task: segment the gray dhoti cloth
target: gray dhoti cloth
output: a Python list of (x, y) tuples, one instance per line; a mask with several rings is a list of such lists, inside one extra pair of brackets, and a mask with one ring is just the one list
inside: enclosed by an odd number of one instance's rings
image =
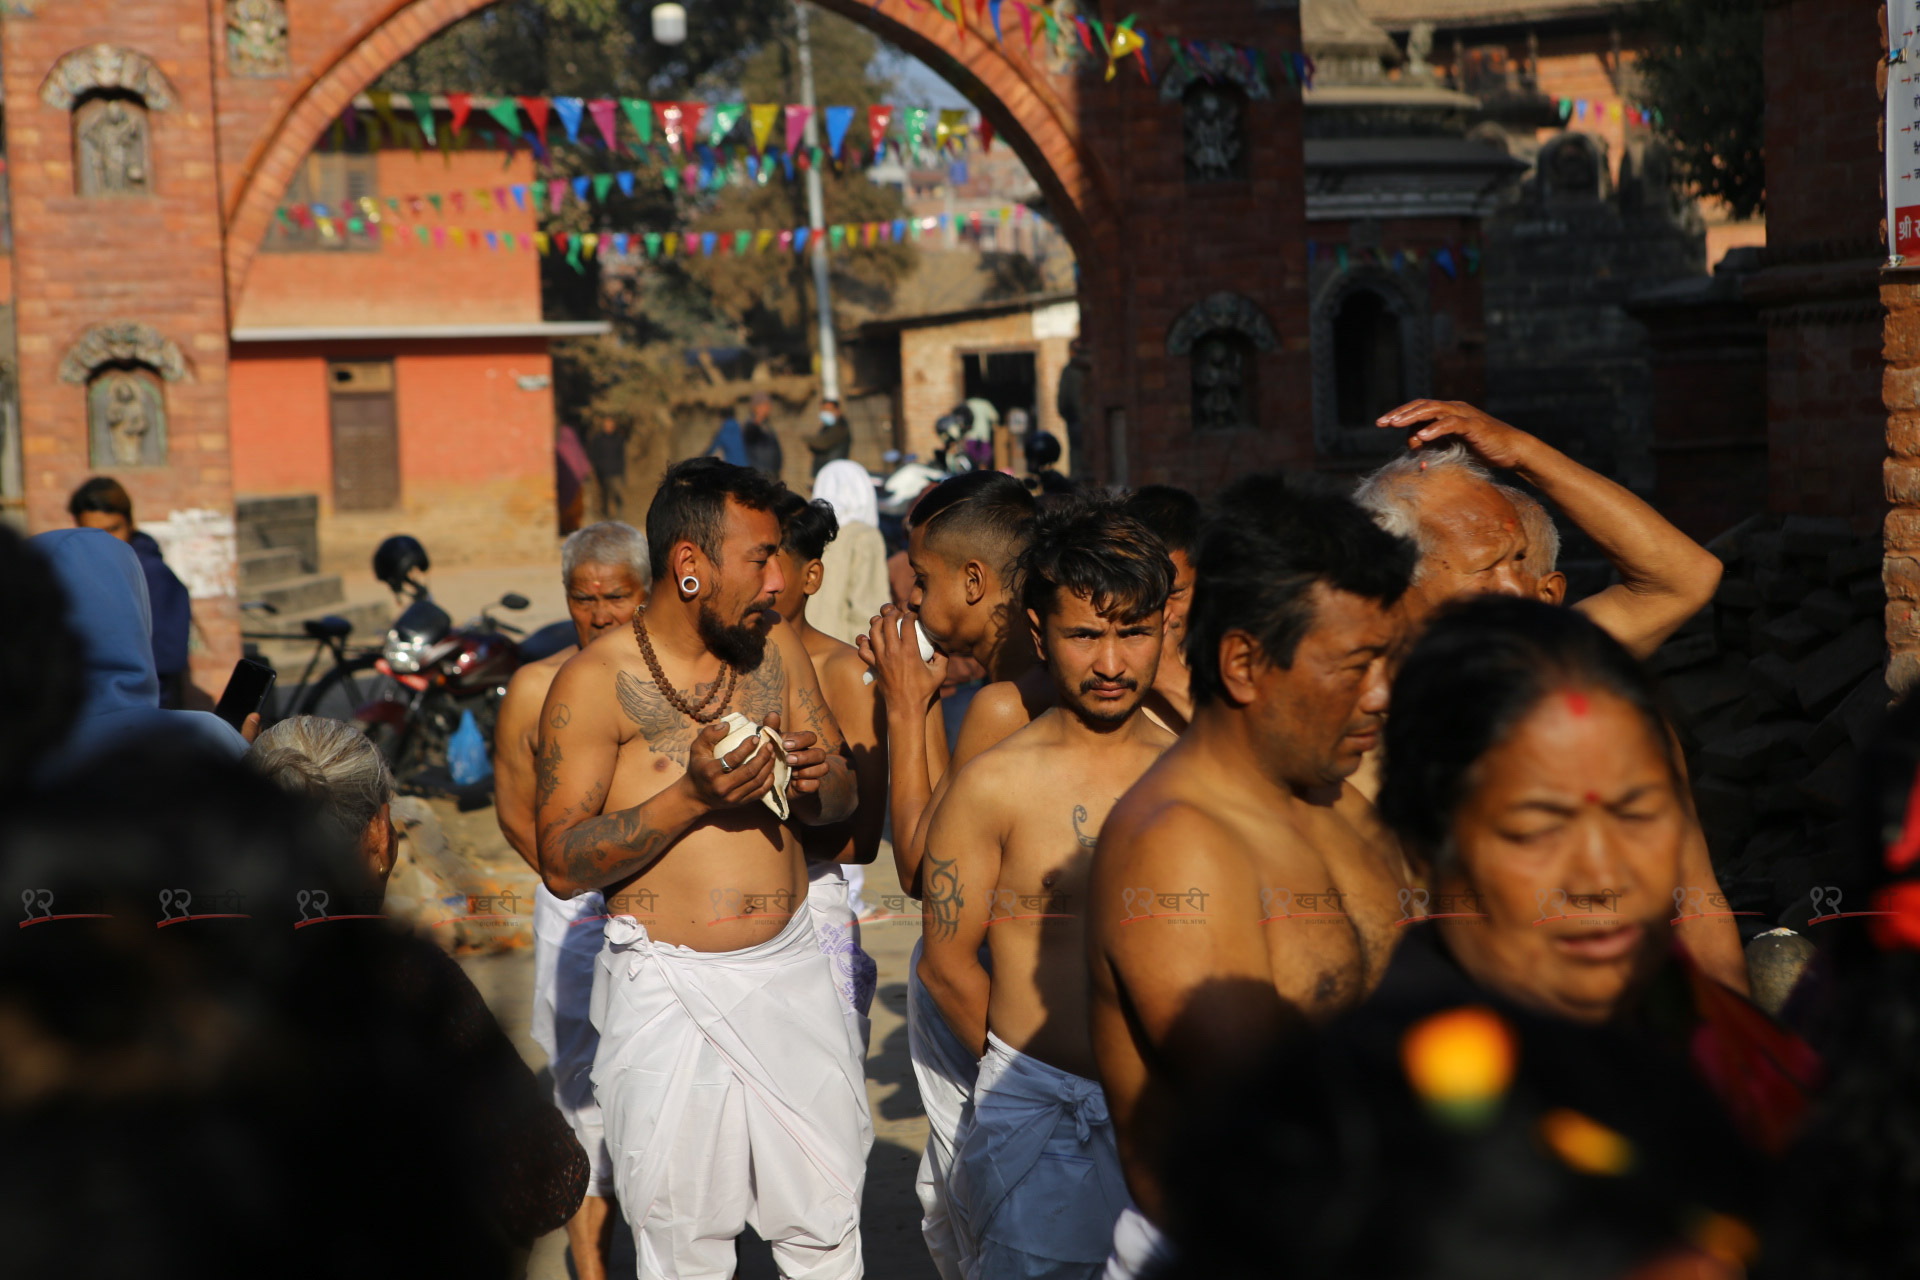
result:
[(1056, 1068), (1015, 1049), (989, 1032), (974, 1092), (972, 1122), (960, 1145), (953, 1173), (954, 1196), (975, 1249), (969, 1280), (1093, 1280), (1103, 1272), (1113, 1245), (1115, 1223), (1130, 1203), (1103, 1092), (1098, 1082)]
[(828, 962), (817, 947), (809, 911), (799, 909), (775, 938), (742, 950), (710, 954), (654, 941), (630, 915), (610, 918), (593, 993), (593, 1014), (602, 1039), (591, 1077), (601, 1104), (620, 1205), (633, 1230), (642, 1280), (724, 1280), (735, 1272), (734, 1238), (749, 1224), (770, 1245), (782, 1275), (793, 1280), (854, 1280), (862, 1275), (859, 1210), (872, 1129), (859, 1057)]

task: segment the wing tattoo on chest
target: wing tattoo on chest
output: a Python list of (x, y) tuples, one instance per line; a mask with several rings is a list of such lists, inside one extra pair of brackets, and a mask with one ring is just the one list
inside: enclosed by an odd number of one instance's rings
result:
[[(624, 670), (616, 676), (616, 697), (625, 716), (634, 724), (652, 752), (669, 757), (684, 768), (688, 762), (692, 742), (705, 726), (698, 724), (670, 704), (651, 680), (643, 680)], [(738, 677), (731, 709), (738, 710), (756, 723), (764, 723), (768, 714), (783, 710), (786, 682), (784, 668), (778, 649), (769, 644), (760, 665)], [(690, 692), (690, 699), (696, 704), (713, 689), (715, 681), (697, 684)]]

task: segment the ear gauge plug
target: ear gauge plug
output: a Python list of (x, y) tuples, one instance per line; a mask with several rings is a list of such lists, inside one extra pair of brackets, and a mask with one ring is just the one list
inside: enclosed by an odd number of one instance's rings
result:
[(698, 579), (688, 574), (680, 580), (680, 586), (683, 592), (690, 595), (697, 594), (700, 585)]

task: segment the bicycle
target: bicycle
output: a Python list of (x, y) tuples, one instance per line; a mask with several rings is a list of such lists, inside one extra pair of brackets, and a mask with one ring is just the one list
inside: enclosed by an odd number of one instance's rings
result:
[[(374, 668), (380, 654), (378, 643), (350, 650), (351, 621), (332, 614), (304, 621), (302, 633), (241, 631), (246, 657), (274, 665), (259, 652), (258, 641), (312, 642), (314, 647), (298, 682), (290, 687), (278, 684), (261, 710), (263, 728), (294, 715), (316, 715), (351, 721), (356, 711), (397, 684)], [(277, 608), (267, 601), (249, 601), (241, 604), (243, 612), (277, 613)], [(312, 681), (314, 671), (328, 654), (333, 662), (317, 682)]]

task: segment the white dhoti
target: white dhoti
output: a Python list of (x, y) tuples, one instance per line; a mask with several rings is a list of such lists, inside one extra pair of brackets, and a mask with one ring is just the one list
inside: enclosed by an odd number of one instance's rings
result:
[(610, 1157), (604, 1140), (601, 1110), (593, 1095), (591, 1072), (599, 1040), (589, 1015), (597, 957), (603, 945), (605, 906), (602, 894), (593, 891), (571, 899), (560, 899), (539, 884), (534, 891), (534, 988), (530, 1036), (548, 1055), (555, 1105), (572, 1128), (589, 1159), (591, 1175), (587, 1194), (605, 1198), (613, 1195)]
[(797, 910), (779, 935), (753, 948), (709, 954), (654, 941), (632, 916), (609, 919), (594, 989), (593, 1014), (602, 1039), (591, 1077), (604, 1112), (617, 1194), (634, 1234), (641, 1280), (724, 1280), (735, 1272), (735, 1238), (748, 1224), (769, 1243), (782, 1276), (794, 1280), (855, 1280), (862, 1275), (859, 1211), (872, 1130), (865, 1089), (841, 997), (814, 938), (810, 912)]
[(1059, 1069), (1014, 1049), (989, 1032), (974, 1091), (972, 1121), (957, 1153), (952, 1179), (954, 1196), (975, 1251), (971, 1276), (981, 1280), (1090, 1280), (1101, 1275), (1113, 1246), (1115, 1222), (1130, 1203), (1103, 1092), (1098, 1082)]
[(1130, 1205), (1120, 1214), (1113, 1231), (1113, 1251), (1107, 1262), (1103, 1280), (1148, 1280), (1172, 1260), (1172, 1246), (1162, 1232), (1134, 1206)]
[(877, 963), (860, 947), (856, 905), (851, 902), (850, 884), (840, 863), (823, 862), (810, 864), (807, 906), (812, 916), (818, 946), (830, 964), (836, 987), (840, 992), (863, 1064), (870, 1039), (870, 1011), (877, 981)]
[(951, 1203), (950, 1175), (957, 1149), (971, 1115), (971, 1098), (979, 1062), (951, 1030), (917, 973), (924, 943), (916, 941), (910, 960), (908, 987), (908, 1023), (910, 1059), (929, 1128), (928, 1140), (917, 1173), (915, 1189), (923, 1211), (922, 1233), (935, 1266), (943, 1280), (964, 1280), (972, 1253)]

